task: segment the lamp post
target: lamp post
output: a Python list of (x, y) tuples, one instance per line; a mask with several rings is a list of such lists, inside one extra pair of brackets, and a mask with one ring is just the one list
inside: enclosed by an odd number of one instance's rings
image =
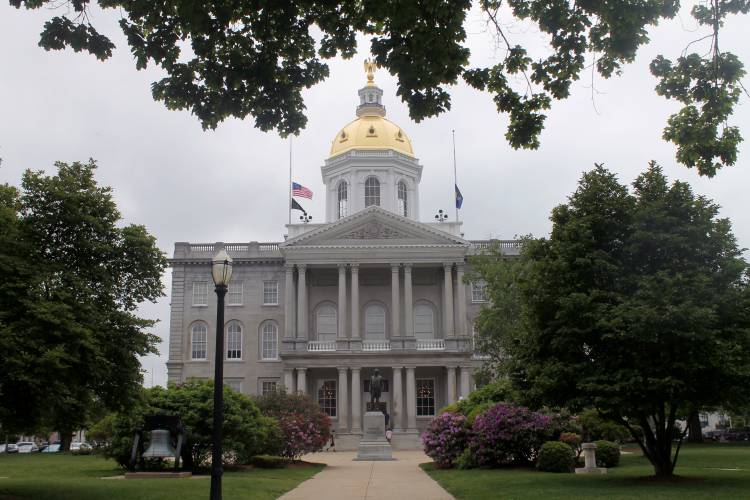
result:
[(215, 290), (217, 297), (217, 313), (215, 359), (214, 394), (213, 419), (213, 435), (211, 479), (210, 500), (221, 500), (222, 496), (221, 480), (223, 472), (222, 461), (222, 436), (223, 414), (223, 366), (224, 344), (223, 340), (224, 324), (224, 300), (232, 274), (232, 259), (223, 247), (212, 259), (212, 275), (215, 286)]

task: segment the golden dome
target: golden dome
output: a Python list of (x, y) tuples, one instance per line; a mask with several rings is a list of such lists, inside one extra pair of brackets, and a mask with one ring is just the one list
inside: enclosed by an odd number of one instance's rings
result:
[(376, 150), (391, 149), (410, 156), (414, 156), (411, 141), (399, 126), (381, 116), (368, 114), (360, 117), (348, 124), (340, 130), (333, 140), (330, 152), (330, 157), (355, 149), (368, 150)]

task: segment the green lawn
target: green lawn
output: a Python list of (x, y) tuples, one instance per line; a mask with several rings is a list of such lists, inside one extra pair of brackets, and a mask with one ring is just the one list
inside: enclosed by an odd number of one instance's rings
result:
[[(114, 462), (92, 456), (75, 456), (64, 454), (45, 454), (9, 455), (1, 454), (0, 459), (0, 493), (0, 500), (32, 499), (37, 500), (163, 500), (171, 499), (186, 500), (198, 499), (207, 500), (209, 493), (210, 479), (205, 476), (181, 479), (140, 479), (134, 480), (100, 479), (103, 477), (121, 475), (121, 470), (116, 467)], [(245, 499), (273, 499), (290, 490), (322, 469), (322, 465), (295, 466), (287, 469), (256, 469), (225, 473), (223, 477), (223, 496), (224, 500)]]
[(651, 477), (653, 470), (647, 460), (638, 453), (622, 456), (620, 466), (609, 470), (607, 475), (588, 475), (544, 473), (523, 469), (479, 470), (436, 470), (431, 463), (421, 465), (425, 471), (458, 499), (480, 500), (485, 499), (579, 499), (584, 498), (613, 499), (746, 499), (750, 498), (750, 444), (725, 444), (687, 445), (681, 449), (676, 472), (679, 477), (671, 482), (654, 481)]

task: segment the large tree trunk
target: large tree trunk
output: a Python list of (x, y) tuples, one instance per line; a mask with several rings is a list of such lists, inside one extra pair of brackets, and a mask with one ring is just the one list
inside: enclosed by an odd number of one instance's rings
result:
[(70, 450), (70, 446), (72, 441), (72, 434), (73, 434), (72, 430), (64, 430), (59, 430), (60, 440), (60, 446), (61, 444), (60, 451), (63, 452), (67, 452)]
[(702, 430), (700, 422), (699, 413), (696, 411), (690, 413), (688, 419), (687, 423), (688, 427), (688, 442), (695, 443), (702, 443), (703, 441)]

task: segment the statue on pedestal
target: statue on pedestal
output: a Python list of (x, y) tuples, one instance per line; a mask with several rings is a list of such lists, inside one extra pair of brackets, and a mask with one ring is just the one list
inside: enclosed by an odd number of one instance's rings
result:
[(379, 404), (382, 392), (382, 377), (377, 369), (376, 368), (370, 378), (370, 402)]

